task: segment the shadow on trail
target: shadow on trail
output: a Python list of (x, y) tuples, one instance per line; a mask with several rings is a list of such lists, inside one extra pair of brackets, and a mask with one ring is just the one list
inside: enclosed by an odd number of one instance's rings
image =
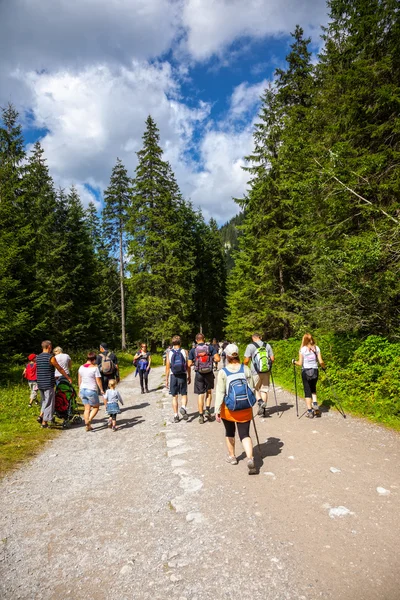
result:
[(265, 417), (265, 418), (269, 418), (267, 417), (272, 415), (278, 413), (283, 413), (290, 410), (294, 408), (294, 404), (290, 404), (286, 402), (282, 402), (281, 404), (275, 405), (272, 406), (267, 409), (267, 413)]
[(148, 402), (143, 402), (139, 404), (121, 408), (121, 414), (128, 411), (133, 410), (145, 408), (145, 407), (150, 406), (150, 403)]
[[(279, 455), (282, 451), (284, 444), (279, 438), (274, 437), (270, 437), (264, 442), (259, 445), (255, 445), (254, 450), (254, 454), (255, 464), (257, 468), (257, 475), (263, 466), (265, 457), (267, 458)], [(238, 461), (243, 460), (247, 460), (245, 452), (242, 452), (237, 458)]]

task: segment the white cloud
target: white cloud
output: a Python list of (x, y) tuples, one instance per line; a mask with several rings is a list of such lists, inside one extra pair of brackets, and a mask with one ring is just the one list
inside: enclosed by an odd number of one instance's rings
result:
[(326, 0), (320, 0), (184, 0), (184, 7), (182, 15), (183, 25), (187, 33), (186, 40), (186, 48), (189, 54), (197, 60), (205, 60), (214, 54), (220, 54), (237, 39), (244, 36), (261, 39), (266, 36), (286, 35), (295, 28), (296, 24), (300, 24), (307, 33), (313, 33), (314, 37), (320, 35), (319, 26), (327, 22)]
[(267, 80), (264, 80), (256, 84), (251, 85), (247, 82), (243, 82), (236, 87), (233, 92), (230, 103), (230, 116), (234, 119), (240, 119), (247, 118), (254, 115), (254, 110), (260, 103), (260, 98), (267, 86)]

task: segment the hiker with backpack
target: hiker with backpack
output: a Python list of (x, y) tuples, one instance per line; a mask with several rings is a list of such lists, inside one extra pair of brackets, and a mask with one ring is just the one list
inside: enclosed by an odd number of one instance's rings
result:
[(215, 407), (216, 419), (218, 423), (223, 422), (225, 429), (226, 442), (228, 451), (227, 462), (233, 465), (239, 464), (235, 455), (235, 429), (237, 431), (247, 457), (248, 474), (254, 474), (258, 471), (255, 466), (252, 440), (250, 436), (250, 425), (253, 417), (252, 408), (256, 403), (256, 397), (253, 391), (254, 383), (250, 368), (240, 363), (238, 347), (234, 344), (229, 344), (225, 349), (228, 365), (220, 370), (217, 383)]
[(134, 356), (133, 363), (136, 367), (135, 378), (139, 374), (141, 390), (141, 394), (149, 393), (148, 384), (148, 379), (151, 366), (151, 353), (147, 349), (147, 343), (141, 343), (140, 348)]
[(317, 401), (316, 388), (319, 372), (319, 364), (324, 371), (326, 367), (321, 354), (320, 349), (316, 344), (314, 339), (310, 333), (307, 333), (303, 336), (300, 348), (298, 360), (292, 359), (292, 364), (302, 367), (302, 377), (305, 399), (307, 407), (307, 418), (321, 417), (321, 412)]
[(188, 352), (181, 347), (181, 340), (180, 336), (176, 335), (171, 338), (171, 345), (166, 357), (166, 386), (169, 390), (169, 393), (172, 397), (172, 406), (174, 413), (173, 422), (179, 423), (178, 402), (178, 396), (181, 395), (181, 406), (179, 411), (182, 416), (183, 420), (188, 420), (187, 405), (188, 399), (187, 394), (188, 386), (191, 382), (191, 372), (188, 363)]
[(213, 371), (213, 364), (220, 361), (220, 356), (213, 346), (210, 346), (205, 343), (205, 336), (201, 333), (196, 334), (196, 346), (190, 350), (188, 364), (189, 368), (193, 365), (195, 370), (194, 393), (198, 395), (199, 424), (204, 424), (204, 415), (208, 421), (212, 421), (211, 409), (212, 393), (215, 377)]
[(117, 383), (119, 382), (119, 373), (118, 360), (116, 354), (113, 352), (109, 351), (107, 343), (100, 343), (100, 352), (97, 357), (97, 364), (99, 368), (101, 376), (102, 384), (102, 389), (107, 390), (109, 386), (109, 381), (112, 379), (116, 379)]
[(23, 370), (22, 377), (27, 380), (30, 392), (30, 396), (29, 407), (32, 407), (34, 400), (36, 404), (39, 404), (37, 397), (38, 392), (37, 377), (36, 354), (30, 354), (28, 357), (28, 362)]
[(270, 380), (270, 373), (274, 360), (274, 356), (272, 348), (269, 344), (262, 341), (262, 336), (258, 333), (252, 334), (252, 342), (246, 348), (244, 356), (244, 364), (247, 365), (251, 362), (251, 371), (254, 383), (256, 396), (258, 403), (258, 415), (265, 416), (265, 412), (267, 407), (268, 396)]

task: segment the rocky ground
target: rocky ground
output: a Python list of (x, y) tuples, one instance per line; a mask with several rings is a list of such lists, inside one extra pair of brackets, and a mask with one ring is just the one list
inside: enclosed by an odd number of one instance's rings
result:
[(141, 395), (137, 379), (129, 375), (119, 387), (125, 402), (117, 433), (107, 429), (103, 408), (91, 433), (79, 427), (66, 431), (30, 463), (5, 478), (0, 485), (1, 518), (0, 596), (3, 600), (32, 599), (120, 600), (139, 599), (204, 600), (208, 599), (313, 600), (319, 598), (338, 600), (398, 600), (400, 483), (399, 479), (400, 438), (398, 434), (358, 419), (343, 419), (337, 411), (325, 412), (319, 420), (296, 419), (293, 396), (277, 388), (278, 403), (283, 410), (281, 417), (274, 410), (268, 419), (255, 418), (261, 445), (257, 458), (259, 473), (249, 477), (239, 441), (237, 467), (226, 463), (223, 426), (215, 423), (198, 424), (195, 397), (189, 394), (189, 421), (172, 424), (170, 402), (163, 388), (162, 368), (152, 370), (149, 394)]

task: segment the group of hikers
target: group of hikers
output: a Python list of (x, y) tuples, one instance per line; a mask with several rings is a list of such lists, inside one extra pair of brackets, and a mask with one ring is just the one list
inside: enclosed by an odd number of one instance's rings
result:
[[(188, 420), (188, 387), (191, 382), (192, 366), (194, 370), (194, 392), (198, 397), (198, 420), (200, 424), (215, 420), (224, 425), (228, 453), (227, 462), (237, 464), (235, 452), (235, 433), (237, 432), (246, 454), (249, 474), (256, 473), (250, 427), (253, 416), (253, 407), (258, 404), (257, 415), (266, 416), (272, 366), (275, 359), (271, 345), (263, 341), (261, 334), (255, 332), (245, 350), (243, 364), (239, 357), (239, 350), (237, 344), (225, 342), (220, 345), (216, 339), (207, 344), (203, 333), (198, 333), (190, 351), (184, 349), (179, 335), (173, 336), (165, 354), (165, 385), (172, 397), (173, 421)], [(89, 352), (86, 361), (78, 370), (79, 395), (84, 406), (84, 419), (86, 431), (92, 431), (92, 422), (99, 410), (100, 403), (99, 393), (103, 398), (108, 418), (108, 426), (116, 432), (116, 419), (123, 401), (121, 395), (116, 389), (119, 378), (118, 360), (116, 354), (109, 351), (107, 344), (102, 342), (99, 353)], [(41, 411), (37, 420), (43, 428), (48, 427), (54, 416), (56, 380), (62, 378), (72, 384), (71, 373), (71, 358), (59, 347), (53, 349), (51, 341), (42, 341), (42, 354), (30, 354), (23, 374), (30, 388), (30, 407), (36, 400), (39, 391), (41, 399)], [(321, 416), (316, 393), (319, 368), (326, 369), (320, 350), (311, 334), (307, 333), (303, 337), (297, 359), (292, 359), (292, 364), (301, 367), (304, 392), (307, 407), (306, 416), (312, 418)], [(143, 342), (132, 360), (140, 379), (141, 394), (149, 393), (148, 382), (151, 365), (151, 353)], [(215, 384), (215, 372), (222, 357), (224, 366), (219, 370), (216, 389), (214, 416), (211, 411), (212, 395)]]

